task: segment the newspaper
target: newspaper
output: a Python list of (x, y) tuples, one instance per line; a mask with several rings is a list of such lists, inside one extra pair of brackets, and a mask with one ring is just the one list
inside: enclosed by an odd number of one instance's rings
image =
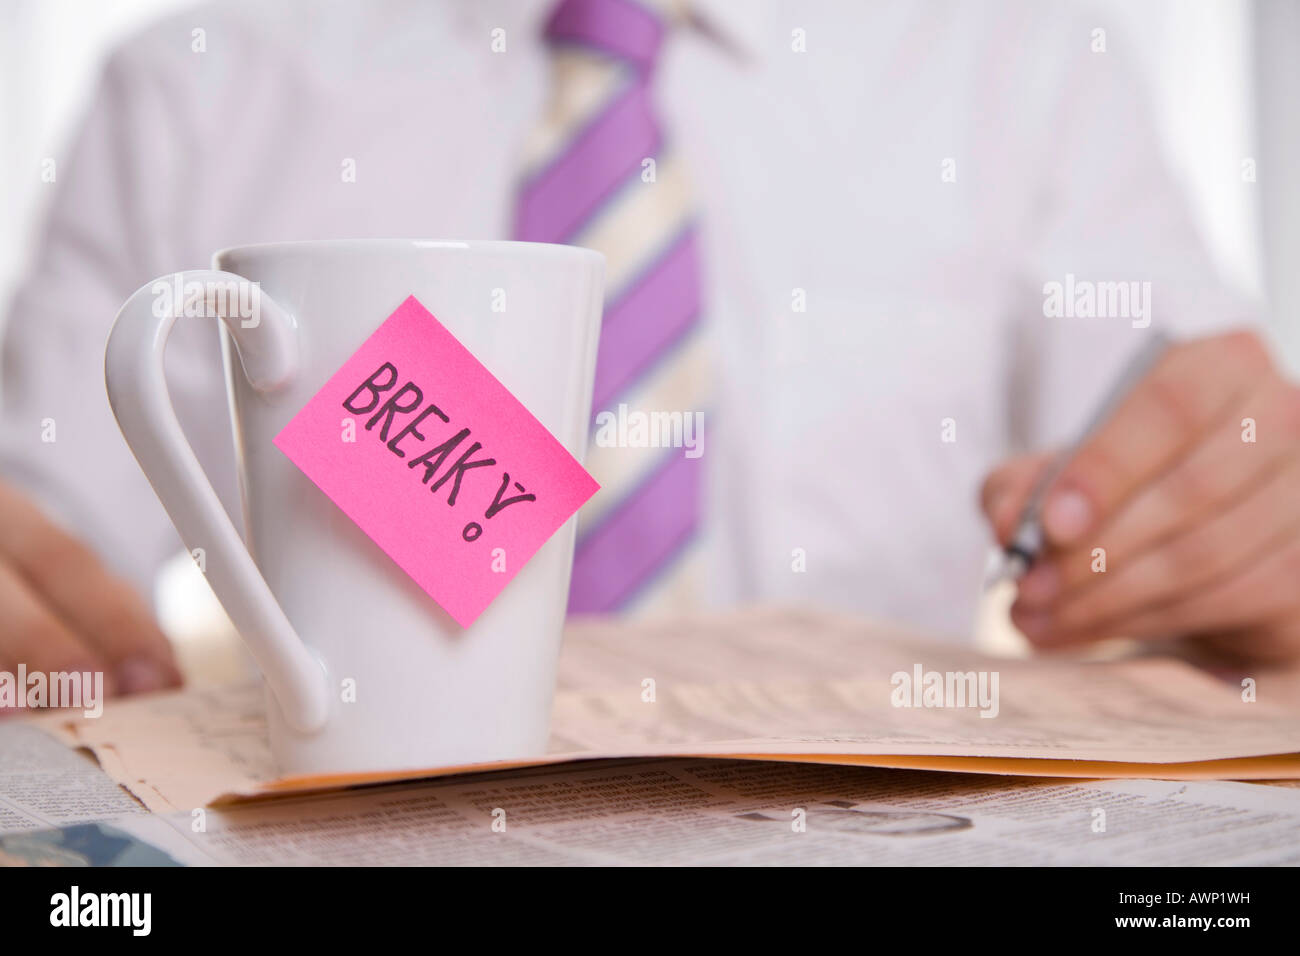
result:
[(69, 749), (35, 727), (13, 719), (0, 720), (0, 832), (38, 829), (117, 817), (133, 813), (147, 814), (146, 808), (102, 770), (89, 755)]
[[(530, 761), (282, 779), (276, 773), (266, 744), (262, 690), (254, 684), (204, 688), (114, 703), (99, 720), (59, 717), (46, 722), (67, 743), (92, 750), (105, 769), (153, 811), (180, 811), (244, 799), (455, 773), (611, 757), (692, 755), (1079, 778), (1300, 779), (1300, 696), (1284, 674), (1256, 673), (1213, 678), (1178, 660), (1151, 658), (1099, 663), (1001, 660), (944, 645), (926, 644), (903, 632), (845, 617), (788, 610), (758, 609), (658, 623), (582, 622), (569, 628), (561, 664), (549, 756)], [(900, 702), (898, 674), (966, 675), (998, 692), (975, 706), (926, 706), (918, 695)]]
[(0, 862), (25, 864), (166, 865), (903, 865), (1279, 865), (1300, 863), (1300, 791), (1236, 783), (1118, 780), (1085, 782), (761, 762), (675, 758), (618, 760), (480, 774), (141, 818), (0, 837)]

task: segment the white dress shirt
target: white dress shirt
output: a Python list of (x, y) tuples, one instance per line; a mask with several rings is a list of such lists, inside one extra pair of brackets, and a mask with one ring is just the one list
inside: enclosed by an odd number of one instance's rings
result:
[[(1068, 318), (1044, 315), (1045, 282), (1149, 280), (1153, 325), (1190, 333), (1249, 321), (1250, 310), (1220, 286), (1164, 165), (1150, 117), (1115, 30), (1094, 53), (1094, 21), (1036, 3), (806, 3), (694, 0), (695, 28), (671, 37), (656, 81), (662, 119), (700, 197), (714, 394), (704, 438), (710, 486), (704, 553), (710, 601), (808, 601), (898, 621), (959, 640), (969, 636), (989, 535), (976, 506), (982, 475), (1006, 455), (1067, 439), (1141, 334), (1128, 317)], [(329, 4), (240, 0), (197, 7), (153, 26), (115, 51), (69, 155), (33, 270), (15, 299), (4, 356), (3, 469), (140, 582), (179, 542), (113, 423), (102, 382), (102, 343), (118, 306), (142, 283), (182, 268), (205, 268), (214, 249), (259, 241), (355, 237), (501, 238), (509, 235), (519, 150), (546, 102), (548, 53), (539, 37), (547, 0), (463, 3), (393, 0)], [(201, 460), (237, 515), (228, 416), (215, 328), (178, 325), (167, 358), (174, 403)], [(41, 442), (43, 420), (56, 420), (57, 441)], [(495, 28), (505, 29), (506, 51), (492, 51)], [(354, 159), (355, 183), (340, 173)], [(192, 49), (199, 28), (207, 50)]]

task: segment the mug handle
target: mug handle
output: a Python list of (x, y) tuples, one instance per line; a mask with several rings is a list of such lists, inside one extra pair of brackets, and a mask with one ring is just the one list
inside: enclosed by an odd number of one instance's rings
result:
[[(155, 280), (133, 293), (116, 316), (106, 344), (105, 378), (109, 401), (125, 439), (188, 549), (205, 549), (205, 575), (260, 668), (288, 724), (301, 733), (321, 730), (329, 714), (328, 684), (323, 665), (297, 635), (243, 543), (185, 437), (168, 394), (164, 373), (164, 352), (175, 321), (202, 299), (200, 315), (221, 318), (234, 341), (245, 376), (256, 390), (267, 393), (290, 382), (297, 368), (296, 320), (253, 284), (249, 301), (257, 304), (250, 317), (241, 317), (231, 305), (251, 283), (236, 274), (211, 270), (190, 270)], [(188, 286), (199, 282), (203, 295), (185, 293)]]

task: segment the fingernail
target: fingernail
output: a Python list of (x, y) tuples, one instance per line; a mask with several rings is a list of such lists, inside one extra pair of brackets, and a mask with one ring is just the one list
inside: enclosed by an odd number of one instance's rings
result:
[(996, 537), (1005, 544), (1004, 539), (1010, 535), (1014, 524), (1015, 497), (1006, 490), (996, 492), (990, 497), (986, 512), (987, 520)]
[(1061, 586), (1061, 576), (1057, 568), (1050, 564), (1040, 564), (1033, 567), (1018, 583), (1017, 598), (1026, 605), (1033, 607), (1051, 603), (1059, 593)]
[(159, 690), (169, 685), (170, 681), (166, 669), (153, 659), (146, 657), (135, 657), (126, 660), (119, 664), (116, 671), (117, 688), (121, 694), (133, 694)]
[(1093, 520), (1092, 506), (1084, 495), (1074, 490), (1064, 490), (1051, 496), (1046, 506), (1044, 517), (1044, 524), (1049, 537), (1058, 543), (1070, 543), (1087, 531)]
[(1015, 504), (1013, 496), (1008, 492), (1003, 491), (992, 500), (990, 508), (990, 517), (995, 528), (1010, 527), (1014, 519), (1013, 513)]

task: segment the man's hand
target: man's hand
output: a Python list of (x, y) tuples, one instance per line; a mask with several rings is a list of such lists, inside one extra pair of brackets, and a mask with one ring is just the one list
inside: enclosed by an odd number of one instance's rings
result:
[[(1300, 658), (1300, 389), (1284, 380), (1254, 333), (1237, 332), (1173, 346), (1078, 453), (1049, 490), (1042, 515), (1049, 550), (1021, 581), (1011, 618), (1026, 636), (1041, 648), (1072, 645), (1108, 637), (1155, 638), (1195, 635), (1232, 656), (1275, 660)], [(1051, 456), (1039, 455), (1007, 462), (988, 476), (982, 494), (983, 507), (1001, 544), (1009, 541), (1032, 483)]]
[(126, 694), (179, 685), (181, 679), (168, 643), (141, 597), (125, 582), (107, 570), (89, 548), (47, 520), (34, 504), (0, 481), (0, 670), (15, 674), (20, 662), (31, 672), (103, 671), (106, 694)]

